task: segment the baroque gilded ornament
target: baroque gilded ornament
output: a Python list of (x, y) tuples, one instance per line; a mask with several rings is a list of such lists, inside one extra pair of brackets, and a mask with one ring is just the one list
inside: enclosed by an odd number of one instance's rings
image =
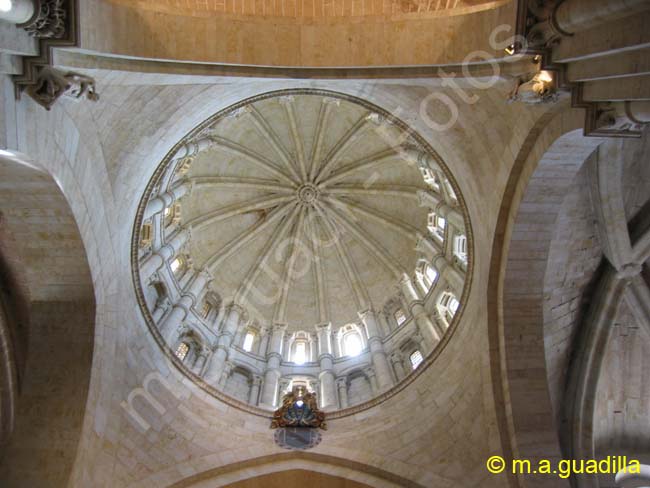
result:
[(315, 393), (308, 392), (302, 387), (297, 387), (283, 397), (282, 406), (274, 412), (271, 424), (271, 429), (282, 428), (319, 428), (326, 430), (325, 414), (318, 409), (316, 395)]

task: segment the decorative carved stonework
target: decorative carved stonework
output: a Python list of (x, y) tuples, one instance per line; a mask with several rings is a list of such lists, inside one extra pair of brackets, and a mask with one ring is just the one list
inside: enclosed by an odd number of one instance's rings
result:
[(572, 36), (572, 33), (567, 32), (560, 27), (556, 19), (556, 14), (558, 7), (562, 4), (563, 0), (519, 0), (519, 4), (518, 9), (521, 10), (518, 30), (518, 34), (523, 35), (527, 44), (526, 46), (519, 45), (518, 48), (528, 52), (538, 52), (541, 50), (547, 49), (558, 43), (562, 37)]
[(650, 112), (642, 108), (648, 103), (627, 101), (625, 102), (607, 103), (599, 104), (593, 114), (593, 133), (607, 135), (607, 133), (615, 131), (633, 136), (640, 135), (644, 128), (650, 125)]
[(65, 96), (75, 100), (79, 100), (84, 97), (92, 101), (98, 100), (99, 96), (96, 91), (94, 79), (85, 75), (74, 72), (65, 72), (48, 66), (41, 68), (35, 85), (28, 86), (26, 91), (35, 101), (48, 110), (49, 110), (60, 97)]
[(527, 81), (524, 79), (518, 79), (513, 90), (510, 95), (509, 102), (516, 101), (528, 104), (532, 104), (549, 103), (557, 101), (558, 95), (555, 85), (552, 78), (546, 71), (540, 71)]
[(26, 23), (21, 25), (31, 36), (39, 38), (48, 38), (59, 39), (64, 37), (66, 33), (66, 19), (65, 0), (36, 0), (36, 12), (33, 18)]
[(317, 401), (315, 393), (307, 392), (304, 387), (300, 386), (293, 389), (283, 397), (282, 406), (274, 412), (271, 425), (272, 429), (289, 427), (302, 428), (317, 428), (326, 429), (325, 414), (318, 409)]

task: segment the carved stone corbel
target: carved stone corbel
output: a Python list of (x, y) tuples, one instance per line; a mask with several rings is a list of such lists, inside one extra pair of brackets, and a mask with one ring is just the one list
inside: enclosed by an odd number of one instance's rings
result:
[(27, 87), (26, 91), (33, 99), (47, 110), (50, 110), (57, 100), (63, 96), (75, 100), (79, 100), (85, 98), (92, 101), (96, 101), (100, 98), (96, 91), (95, 80), (88, 76), (74, 72), (65, 72), (45, 65), (40, 71), (35, 84)]
[(628, 101), (624, 102), (599, 103), (596, 107), (591, 113), (592, 119), (588, 125), (590, 135), (610, 135), (614, 133), (621, 135), (637, 136), (641, 134), (645, 127), (650, 126), (650, 103), (645, 101)]
[(557, 101), (559, 97), (554, 79), (544, 70), (534, 74), (530, 79), (520, 78), (517, 80), (508, 100), (510, 102), (516, 101), (529, 104), (551, 103)]

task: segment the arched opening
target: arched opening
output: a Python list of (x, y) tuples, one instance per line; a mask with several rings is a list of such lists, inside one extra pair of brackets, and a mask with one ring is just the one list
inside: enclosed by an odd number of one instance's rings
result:
[(298, 488), (306, 485), (313, 486), (321, 486), (331, 488), (370, 488), (370, 485), (323, 473), (299, 469), (294, 469), (263, 475), (226, 485), (227, 488), (257, 488), (261, 486), (268, 488)]
[[(94, 291), (84, 247), (74, 218), (66, 200), (55, 182), (49, 175), (5, 157), (0, 157), (0, 180), (4, 184), (0, 196), (0, 307), (0, 329), (4, 330), (2, 345), (3, 370), (7, 367), (16, 383), (8, 389), (2, 387), (0, 394), (3, 421), (0, 443), (0, 486), (65, 486), (71, 474), (80, 439), (89, 385), (94, 341), (95, 308)], [(52, 469), (52, 459), (56, 459), (56, 469)]]
[[(173, 484), (169, 488), (180, 488), (251, 487), (256, 486), (273, 487), (280, 479), (287, 484), (276, 485), (284, 487), (321, 486), (348, 488), (364, 488), (368, 486), (380, 486), (386, 488), (423, 488), (422, 485), (375, 467), (357, 462), (332, 456), (307, 452), (291, 452), (266, 456), (245, 461), (206, 471), (186, 478)], [(294, 480), (299, 483), (294, 485)]]

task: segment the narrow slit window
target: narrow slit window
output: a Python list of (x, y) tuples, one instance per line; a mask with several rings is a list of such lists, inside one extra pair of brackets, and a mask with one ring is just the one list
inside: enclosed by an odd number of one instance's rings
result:
[(356, 356), (361, 353), (362, 349), (363, 349), (361, 341), (357, 333), (349, 333), (345, 338), (344, 345), (345, 343), (345, 349), (346, 355), (351, 356)]
[(175, 355), (182, 361), (184, 361), (189, 351), (189, 346), (186, 342), (182, 342), (178, 345)]
[(252, 332), (248, 332), (245, 337), (243, 345), (243, 349), (249, 353), (252, 349), (253, 343), (255, 338), (254, 334)]
[(398, 326), (401, 326), (407, 319), (405, 314), (403, 310), (399, 309), (395, 312), (394, 316)]
[(411, 354), (409, 358), (413, 370), (415, 369), (422, 363), (423, 359), (422, 353), (418, 350), (417, 350)]
[(294, 362), (297, 364), (304, 364), (306, 361), (306, 346), (305, 342), (299, 342), (295, 344)]

